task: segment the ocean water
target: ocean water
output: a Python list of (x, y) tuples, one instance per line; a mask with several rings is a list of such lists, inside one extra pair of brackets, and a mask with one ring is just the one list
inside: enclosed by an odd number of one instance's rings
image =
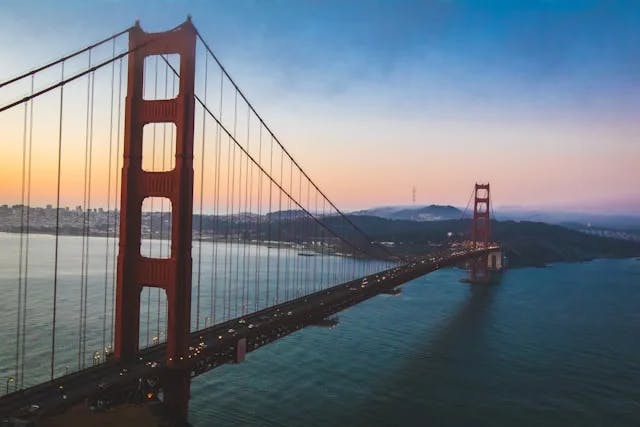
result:
[[(406, 284), (400, 296), (381, 295), (338, 314), (341, 322), (333, 329), (309, 327), (249, 354), (243, 364), (223, 366), (193, 380), (189, 421), (195, 426), (564, 426), (640, 426), (640, 260), (622, 259), (507, 270), (497, 286), (473, 286), (459, 282), (467, 273), (455, 268), (438, 271)], [(246, 286), (248, 308), (273, 302), (278, 274), (281, 278), (280, 298), (306, 292), (305, 283), (315, 282), (327, 285), (384, 266), (363, 261), (354, 273), (340, 257), (327, 257), (321, 266), (319, 257), (299, 257), (296, 250), (281, 251), (280, 270), (273, 250), (263, 246), (202, 243), (201, 314), (192, 316), (192, 327), (236, 316), (244, 308), (230, 303)], [(15, 336), (18, 306), (17, 284), (20, 244), (18, 235), (0, 232), (0, 396), (8, 379), (17, 376), (24, 387), (49, 379), (53, 236), (30, 236), (25, 340)], [(104, 238), (90, 238), (87, 276), (88, 302), (86, 352), (78, 338), (81, 292), (82, 238), (61, 236), (55, 376), (92, 364), (93, 353), (110, 343), (113, 248)], [(142, 292), (140, 344), (143, 348), (156, 335), (163, 341), (164, 302), (155, 289)], [(194, 292), (192, 297), (195, 302), (199, 245), (194, 243)], [(159, 254), (159, 241), (143, 241), (149, 252)], [(16, 355), (25, 362), (24, 376), (15, 373)], [(245, 253), (254, 257), (253, 265), (242, 262)], [(220, 283), (212, 289), (211, 277)], [(161, 316), (155, 315), (159, 300)]]
[(506, 271), (499, 284), (487, 287), (459, 283), (466, 273), (457, 269), (447, 269), (430, 274), (405, 285), (401, 296), (380, 296), (340, 313), (340, 324), (332, 329), (309, 327), (248, 355), (245, 363), (224, 366), (193, 380), (189, 421), (195, 426), (636, 426), (640, 425), (640, 260), (624, 259), (553, 265), (547, 268), (525, 268)]
[[(191, 331), (196, 330), (324, 288), (390, 267), (382, 262), (319, 254), (315, 256), (297, 256), (301, 249), (285, 246), (248, 244), (199, 242), (195, 241), (192, 250), (193, 267)], [(17, 234), (0, 232), (0, 396), (15, 387), (26, 387), (50, 380), (53, 308), (55, 236), (33, 234), (28, 239)], [(113, 348), (114, 284), (116, 240), (100, 237), (60, 236), (59, 242), (54, 369), (54, 377), (105, 361), (105, 349)], [(146, 287), (141, 293), (139, 348), (166, 341), (166, 297), (163, 290)], [(158, 257), (168, 253), (168, 242), (159, 240), (143, 240), (141, 246), (142, 254)]]

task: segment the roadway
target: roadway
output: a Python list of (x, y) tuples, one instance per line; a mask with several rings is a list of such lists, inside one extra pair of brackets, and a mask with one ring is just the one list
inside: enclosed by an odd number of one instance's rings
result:
[[(379, 294), (389, 292), (405, 283), (443, 267), (455, 265), (467, 260), (500, 249), (497, 247), (452, 252), (415, 260), (406, 264), (383, 271), (304, 296), (281, 304), (192, 333), (189, 353), (178, 364), (193, 377), (243, 357), (238, 355), (238, 346), (246, 346), (247, 353), (300, 329), (316, 324), (347, 308)], [(133, 363), (123, 364), (113, 361), (60, 377), (55, 380), (12, 393), (0, 398), (0, 422), (12, 416), (22, 418), (35, 419), (47, 414), (58, 413), (71, 406), (84, 401), (95, 406), (115, 404), (143, 399), (147, 396), (156, 398), (162, 387), (163, 377), (167, 370), (164, 359), (165, 345), (161, 344), (141, 351), (138, 360)]]

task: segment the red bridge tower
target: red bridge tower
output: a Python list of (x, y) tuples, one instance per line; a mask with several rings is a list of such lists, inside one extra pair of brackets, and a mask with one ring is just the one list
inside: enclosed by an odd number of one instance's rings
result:
[[(187, 357), (190, 334), (192, 260), (191, 256), (192, 234), (194, 96), (196, 31), (189, 18), (185, 23), (171, 31), (159, 33), (145, 33), (138, 24), (129, 31), (128, 82), (125, 111), (124, 156), (122, 175), (119, 247), (117, 271), (115, 342), (115, 357), (122, 362), (131, 362), (138, 355), (140, 297), (143, 286), (162, 288), (166, 292), (168, 308), (167, 333), (167, 357), (168, 375), (164, 382), (165, 404), (175, 413), (186, 417), (188, 406), (190, 378), (181, 361)], [(171, 253), (168, 259), (150, 258), (141, 255), (141, 212), (143, 200), (148, 197), (165, 197), (171, 202)], [(143, 100), (144, 62), (148, 55), (178, 54), (180, 58), (179, 92), (175, 98), (163, 100)], [(143, 126), (150, 123), (174, 123), (176, 128), (175, 168), (161, 173), (142, 170)]]
[[(487, 248), (490, 246), (491, 227), (490, 216), (490, 184), (479, 184), (475, 183), (474, 206), (474, 211), (472, 227), (472, 240), (474, 249)], [(470, 271), (470, 283), (488, 283), (490, 278), (489, 275), (489, 254), (476, 258), (472, 263)]]

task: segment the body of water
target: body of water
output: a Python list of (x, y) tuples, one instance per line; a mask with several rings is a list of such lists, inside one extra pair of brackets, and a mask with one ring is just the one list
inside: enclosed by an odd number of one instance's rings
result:
[(466, 273), (457, 269), (438, 271), (405, 285), (401, 296), (380, 296), (340, 313), (340, 324), (334, 329), (309, 327), (248, 355), (246, 362), (238, 365), (227, 365), (193, 380), (190, 420), (194, 426), (432, 426), (640, 426), (640, 260), (624, 259), (553, 265), (544, 269), (526, 268), (507, 271), (498, 285), (486, 287), (459, 283)]
[[(340, 324), (333, 329), (309, 327), (249, 354), (244, 364), (224, 366), (193, 380), (189, 421), (195, 426), (429, 426), (604, 426), (640, 426), (640, 260), (624, 259), (553, 265), (545, 269), (527, 268), (505, 271), (499, 284), (485, 287), (460, 283), (467, 273), (456, 268), (438, 271), (405, 285), (400, 296), (381, 295), (339, 314)], [(265, 246), (203, 243), (200, 272), (201, 313), (192, 317), (192, 328), (242, 314), (243, 304), (233, 304), (244, 288), (246, 310), (272, 303), (279, 282), (280, 300), (313, 290), (311, 283), (326, 286), (346, 280), (352, 275), (383, 268), (381, 264), (361, 261), (355, 269), (341, 257), (300, 257), (294, 248), (278, 252)], [(23, 240), (22, 269), (20, 269), (20, 235), (0, 233), (0, 379), (2, 386), (12, 376), (25, 386), (48, 380), (50, 361), (54, 236), (30, 236), (28, 264)], [(82, 237), (61, 236), (60, 253), (55, 376), (92, 364), (92, 354), (111, 342), (114, 242), (98, 237), (88, 238), (89, 253), (83, 256)], [(143, 348), (156, 335), (163, 341), (164, 301), (157, 289), (142, 292), (140, 344)], [(86, 337), (79, 338), (82, 293), (87, 295)], [(194, 243), (194, 302), (197, 296), (199, 244)], [(26, 310), (21, 309), (17, 286), (26, 286), (28, 299)], [(24, 337), (16, 332), (19, 312), (26, 314)], [(150, 252), (159, 252), (159, 242), (143, 241)], [(26, 367), (16, 373), (16, 362)]]
[[(55, 235), (32, 235), (27, 238), (18, 234), (0, 233), (0, 385), (0, 395), (6, 393), (5, 382), (15, 380), (19, 387), (28, 387), (50, 379), (53, 308), (54, 272), (57, 271), (57, 290), (54, 371), (54, 377), (105, 361), (104, 353), (113, 348), (115, 266), (117, 241), (102, 237), (60, 236), (58, 246), (58, 265), (55, 269)], [(195, 331), (285, 301), (384, 269), (390, 265), (378, 261), (360, 260), (316, 251), (316, 256), (298, 256), (302, 249), (282, 243), (266, 245), (231, 243), (194, 242), (192, 253), (193, 266), (191, 331)], [(166, 325), (167, 309), (165, 292), (157, 288), (144, 287), (141, 292), (139, 343), (140, 349), (166, 340)], [(158, 258), (169, 253), (167, 241), (144, 239), (141, 245), (141, 252)]]

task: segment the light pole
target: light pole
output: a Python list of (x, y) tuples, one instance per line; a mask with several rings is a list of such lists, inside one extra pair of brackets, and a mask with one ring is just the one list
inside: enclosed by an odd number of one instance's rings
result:
[(15, 379), (14, 377), (10, 377), (7, 379), (6, 386), (6, 394), (10, 393), (9, 392), (10, 383), (14, 385), (14, 392), (16, 389), (16, 384)]

